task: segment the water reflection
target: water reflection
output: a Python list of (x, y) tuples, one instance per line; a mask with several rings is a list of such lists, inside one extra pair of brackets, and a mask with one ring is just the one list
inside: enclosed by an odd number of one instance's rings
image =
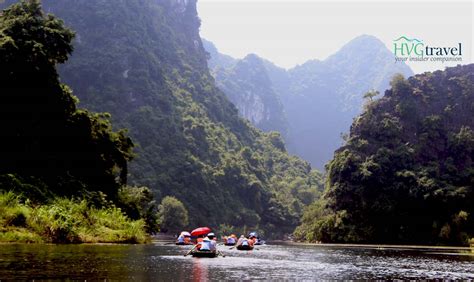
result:
[(250, 252), (231, 250), (227, 247), (220, 247), (227, 256), (213, 259), (184, 257), (189, 247), (170, 246), (157, 243), (146, 245), (0, 245), (0, 279), (71, 279), (84, 280), (88, 279), (149, 280), (191, 280), (195, 281), (235, 279), (432, 279), (436, 278), (447, 279), (474, 279), (474, 256), (470, 250), (438, 250), (422, 249), (418, 250), (333, 247), (282, 245), (263, 246)]
[(193, 281), (197, 281), (195, 282), (202, 281), (208, 281), (209, 279), (208, 270), (209, 272), (207, 265), (204, 265), (202, 261), (202, 259), (196, 258), (194, 259), (193, 260)]

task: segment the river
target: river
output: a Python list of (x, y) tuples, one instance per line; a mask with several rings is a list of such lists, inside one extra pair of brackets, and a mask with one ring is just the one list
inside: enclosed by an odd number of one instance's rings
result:
[(182, 256), (190, 247), (169, 245), (162, 242), (155, 242), (147, 245), (46, 245), (8, 244), (0, 245), (0, 280), (9, 279), (65, 279), (84, 280), (88, 279), (149, 280), (192, 280), (281, 279), (429, 279), (437, 278), (446, 279), (474, 279), (474, 251), (468, 250), (418, 248), (420, 249), (334, 246), (302, 245), (292, 244), (272, 244), (261, 246), (252, 251), (240, 251), (223, 246), (218, 247), (227, 257), (209, 258), (195, 258)]

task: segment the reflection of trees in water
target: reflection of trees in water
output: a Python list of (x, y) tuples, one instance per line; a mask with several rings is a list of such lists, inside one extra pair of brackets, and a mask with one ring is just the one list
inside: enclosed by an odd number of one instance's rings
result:
[(208, 266), (204, 264), (201, 260), (202, 259), (193, 259), (193, 281), (207, 281), (208, 279)]
[(85, 280), (92, 278), (99, 280), (110, 278), (128, 277), (130, 272), (129, 268), (125, 267), (128, 259), (128, 250), (133, 246), (119, 245), (56, 245), (40, 244), (36, 245), (20, 244), (15, 245), (5, 245), (0, 248), (0, 257), (2, 261), (0, 265), (0, 277), (13, 280), (20, 279), (20, 280), (41, 279), (61, 279)]

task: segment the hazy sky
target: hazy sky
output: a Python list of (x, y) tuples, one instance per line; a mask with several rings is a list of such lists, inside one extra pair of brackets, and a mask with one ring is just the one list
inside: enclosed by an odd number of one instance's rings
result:
[[(411, 1), (368, 1), (344, 0), (328, 1), (306, 0), (198, 0), (198, 12), (202, 21), (201, 36), (213, 42), (220, 52), (240, 59), (251, 52), (270, 60), (281, 67), (290, 68), (311, 59), (324, 59), (339, 49), (346, 43), (361, 34), (374, 35), (384, 42), (387, 47), (392, 50), (392, 41), (402, 35), (420, 39), (430, 46), (451, 46), (463, 43), (463, 64), (472, 63), (473, 45), (473, 1), (427, 1), (423, 0)], [(457, 63), (447, 64), (428, 62), (426, 63), (408, 63), (415, 73), (431, 70), (440, 69)]]

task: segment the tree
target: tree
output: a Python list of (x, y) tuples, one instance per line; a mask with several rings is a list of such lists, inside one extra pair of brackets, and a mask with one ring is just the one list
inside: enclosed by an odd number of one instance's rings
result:
[(371, 90), (369, 91), (363, 95), (364, 100), (365, 99), (369, 99), (372, 103), (374, 97), (375, 97), (380, 94), (379, 91), (373, 90)]
[[(192, 223), (198, 225), (204, 224), (216, 227), (223, 222), (240, 228), (246, 221), (247, 211), (257, 213), (261, 219), (258, 226), (276, 238), (277, 233), (291, 232), (298, 222), (302, 202), (287, 191), (288, 184), (301, 177), (309, 180), (310, 166), (304, 161), (288, 154), (279, 135), (274, 133), (271, 137), (251, 126), (249, 122), (239, 118), (237, 109), (215, 85), (214, 80), (208, 71), (204, 50), (194, 44), (199, 40), (199, 24), (193, 1), (189, 2), (187, 14), (178, 13), (167, 1), (146, 0), (110, 1), (42, 0), (45, 9), (63, 17), (81, 36), (76, 42), (74, 54), (61, 68), (62, 81), (66, 81), (80, 98), (82, 106), (91, 110), (112, 112), (115, 128), (126, 126), (137, 145), (137, 157), (129, 165), (129, 180), (132, 185), (149, 187), (160, 200), (166, 195), (177, 196), (185, 205)], [(114, 181), (119, 175), (126, 176), (126, 166), (116, 167)], [(181, 20), (177, 24), (175, 20), (178, 14)], [(7, 0), (9, 4), (19, 0)], [(223, 201), (227, 207), (221, 210)], [(84, 165), (91, 168), (95, 165)]]
[(145, 222), (145, 228), (148, 233), (153, 233), (158, 231), (158, 207), (154, 198), (152, 191), (147, 187), (135, 187), (125, 186), (120, 189), (118, 196), (118, 201), (117, 206), (121, 208), (130, 218), (134, 220), (143, 219)]
[(188, 212), (183, 203), (174, 197), (170, 196), (165, 196), (159, 206), (159, 217), (160, 227), (161, 231), (165, 232), (169, 231), (176, 232), (180, 231), (189, 224), (188, 216)]
[(133, 144), (124, 131), (113, 132), (109, 120), (110, 114), (94, 114), (76, 107), (78, 100), (65, 84), (60, 83), (56, 68), (57, 64), (64, 63), (74, 49), (71, 42), (74, 37), (74, 32), (66, 28), (61, 20), (52, 15), (45, 15), (38, 0), (24, 0), (4, 10), (0, 15), (0, 153), (0, 174), (17, 174), (21, 176), (42, 179), (56, 194), (69, 195), (85, 190), (101, 191), (114, 197), (121, 185), (125, 184), (127, 173), (127, 163), (132, 157)]
[[(322, 198), (306, 210), (301, 226), (297, 228), (295, 236), (302, 240), (331, 242), (437, 244), (467, 244), (474, 235), (473, 203), (474, 199), (474, 118), (474, 64), (414, 76), (407, 80), (400, 75), (395, 76), (391, 83), (392, 88), (386, 91), (384, 97), (372, 103), (353, 123), (348, 141), (338, 150), (327, 166), (327, 178), (326, 187)], [(457, 109), (456, 114), (452, 114), (453, 107)]]

